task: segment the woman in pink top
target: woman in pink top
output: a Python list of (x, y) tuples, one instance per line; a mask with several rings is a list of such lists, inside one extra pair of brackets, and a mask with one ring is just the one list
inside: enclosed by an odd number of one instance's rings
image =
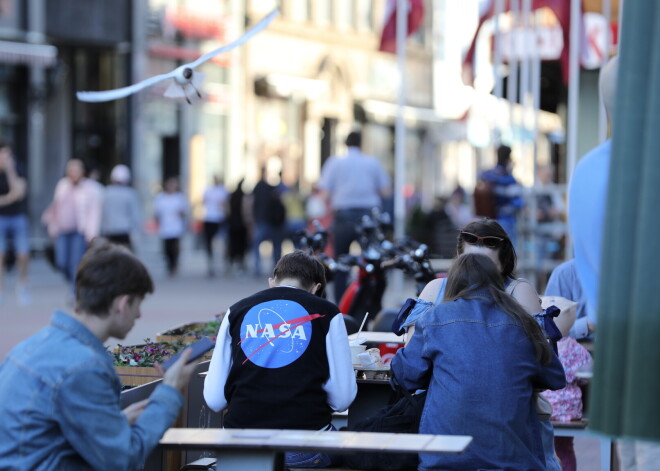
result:
[[(557, 319), (556, 324), (564, 337), (557, 342), (558, 355), (565, 372), (567, 384), (565, 388), (555, 391), (546, 391), (541, 394), (552, 404), (552, 412), (551, 421), (568, 422), (581, 419), (583, 410), (582, 392), (578, 384), (577, 371), (592, 361), (590, 353), (573, 338), (566, 336), (575, 322), (575, 308), (567, 311), (563, 311)], [(560, 461), (563, 471), (576, 471), (576, 458), (573, 445), (573, 437), (554, 437), (555, 451)]]
[(54, 193), (53, 200), (42, 216), (42, 222), (47, 226), (49, 235), (55, 239), (55, 253), (57, 265), (73, 288), (78, 265), (89, 243), (95, 237), (99, 235), (101, 217), (102, 197), (101, 188), (99, 184), (84, 177), (85, 169), (83, 162), (78, 159), (70, 159), (67, 164), (64, 177), (58, 181)]

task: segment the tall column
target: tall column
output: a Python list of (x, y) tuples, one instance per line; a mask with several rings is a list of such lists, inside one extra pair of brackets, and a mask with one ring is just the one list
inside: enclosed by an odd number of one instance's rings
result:
[[(28, 185), (28, 200), (30, 208), (32, 235), (42, 227), (39, 221), (41, 210), (46, 206), (49, 195), (45, 193), (46, 186), (37, 183), (46, 182), (45, 131), (44, 117), (45, 111), (46, 75), (44, 67), (32, 65), (29, 69), (29, 84), (28, 119), (27, 134), (28, 138), (27, 153), (28, 171), (27, 175)], [(45, 40), (45, 0), (28, 0), (27, 7), (27, 41), (34, 44), (43, 44)]]

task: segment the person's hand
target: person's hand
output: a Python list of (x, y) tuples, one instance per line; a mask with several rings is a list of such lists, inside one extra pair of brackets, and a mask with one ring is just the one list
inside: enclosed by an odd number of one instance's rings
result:
[(165, 372), (160, 364), (156, 363), (155, 366), (157, 370), (163, 377), (163, 384), (166, 384), (182, 392), (184, 388), (188, 383), (193, 372), (197, 365), (196, 362), (187, 363), (192, 353), (192, 348), (186, 348), (183, 352), (178, 360)]
[(130, 425), (133, 425), (139, 417), (146, 407), (150, 399), (145, 399), (132, 404), (127, 407), (122, 411), (126, 417)]

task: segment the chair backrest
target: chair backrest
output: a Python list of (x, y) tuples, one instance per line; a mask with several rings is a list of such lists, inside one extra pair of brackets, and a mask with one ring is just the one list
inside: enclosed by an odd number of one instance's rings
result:
[(387, 309), (379, 312), (376, 316), (369, 330), (380, 332), (388, 332), (392, 331), (392, 325), (399, 311), (397, 310)]
[(350, 335), (358, 332), (359, 328), (359, 325), (356, 320), (352, 316), (348, 315), (343, 315), (348, 336), (349, 335)]

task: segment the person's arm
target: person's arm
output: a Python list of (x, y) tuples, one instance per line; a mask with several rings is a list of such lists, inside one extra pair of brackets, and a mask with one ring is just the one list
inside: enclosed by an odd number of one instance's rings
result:
[(528, 281), (520, 279), (516, 284), (511, 294), (525, 310), (529, 314), (536, 314), (542, 311), (541, 302), (539, 295), (534, 288)]
[(232, 364), (231, 345), (231, 337), (229, 331), (229, 316), (230, 312), (228, 309), (221, 323), (216, 339), (216, 344), (209, 367), (208, 373), (204, 382), (203, 395), (207, 405), (216, 412), (224, 410), (227, 406), (227, 400), (225, 396), (225, 387)]
[(382, 199), (391, 196), (392, 192), (391, 181), (390, 177), (380, 163), (379, 165), (379, 180), (378, 184), (379, 188), (379, 192)]
[[(418, 298), (431, 303), (435, 303), (439, 294), (441, 288), (446, 279), (444, 278), (431, 280), (424, 288), (420, 294)], [(406, 346), (412, 337), (415, 331), (415, 326), (414, 324), (407, 327), (406, 334)]]
[[(560, 296), (573, 301), (578, 302), (578, 315), (583, 308), (583, 296), (581, 296), (579, 283), (574, 268), (563, 264), (553, 270), (548, 281), (545, 292), (545, 296)], [(595, 325), (591, 325), (588, 321), (588, 317), (584, 315), (575, 320), (573, 327), (569, 331), (568, 336), (578, 339), (584, 338), (590, 335), (595, 329)]]
[(431, 281), (426, 285), (420, 294), (419, 298), (425, 301), (435, 303), (443, 283), (445, 279), (439, 278)]
[(326, 340), (326, 348), (329, 370), (329, 379), (322, 385), (327, 394), (327, 401), (330, 408), (335, 411), (342, 412), (346, 410), (354, 400), (357, 393), (357, 387), (355, 375), (352, 364), (348, 338), (342, 313), (335, 315), (330, 324), (330, 328)]
[(68, 374), (59, 386), (55, 406), (62, 414), (60, 428), (65, 439), (88, 464), (91, 468), (99, 471), (114, 470), (129, 470), (138, 469), (145, 461), (164, 433), (174, 422), (183, 403), (183, 396), (174, 388), (167, 385), (159, 385), (151, 396), (148, 404), (132, 426), (122, 411), (112, 372), (95, 363), (79, 369)]
[(552, 351), (552, 360), (547, 365), (539, 365), (538, 373), (532, 379), (534, 389), (543, 390), (556, 390), (563, 389), (566, 385), (566, 375), (563, 367), (558, 357)]
[(406, 346), (402, 349), (398, 350), (391, 362), (391, 369), (394, 381), (402, 387), (410, 391), (422, 388), (427, 388), (433, 369), (433, 364), (431, 359), (424, 354), (424, 322), (418, 322), (416, 331)]

